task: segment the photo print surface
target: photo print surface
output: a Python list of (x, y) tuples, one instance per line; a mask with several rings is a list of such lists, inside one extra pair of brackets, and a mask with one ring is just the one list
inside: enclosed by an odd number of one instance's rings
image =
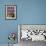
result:
[(16, 19), (16, 5), (6, 5), (5, 7), (5, 11), (6, 19)]

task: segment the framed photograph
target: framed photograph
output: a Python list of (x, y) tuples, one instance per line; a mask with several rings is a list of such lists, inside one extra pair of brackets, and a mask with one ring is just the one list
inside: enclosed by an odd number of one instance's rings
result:
[(5, 19), (7, 19), (12, 20), (13, 18), (13, 20), (16, 19), (16, 5), (5, 5)]
[[(19, 42), (24, 43), (24, 40), (28, 40), (35, 41), (46, 41), (46, 24), (19, 24), (18, 27), (18, 42)], [(23, 46), (24, 46), (24, 45), (23, 44)], [(22, 42), (22, 41), (23, 41), (23, 42)]]

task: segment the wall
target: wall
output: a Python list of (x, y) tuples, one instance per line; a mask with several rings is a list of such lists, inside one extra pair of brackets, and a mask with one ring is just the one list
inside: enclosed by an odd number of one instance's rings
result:
[[(7, 44), (8, 42), (7, 35), (8, 37), (9, 32), (16, 32), (17, 33), (18, 32), (17, 27), (18, 24), (46, 24), (46, 0), (0, 0), (0, 44)], [(4, 13), (5, 9), (5, 5), (7, 4), (16, 4), (17, 6), (17, 19), (15, 20), (5, 20), (5, 11)], [(17, 43), (17, 40), (16, 41)]]

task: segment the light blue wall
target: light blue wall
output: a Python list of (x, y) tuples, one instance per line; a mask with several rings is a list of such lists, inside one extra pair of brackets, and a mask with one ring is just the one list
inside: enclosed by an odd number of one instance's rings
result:
[[(8, 43), (8, 41), (7, 37), (10, 32), (16, 32), (17, 35), (18, 30), (17, 29), (17, 25), (20, 24), (46, 24), (46, 0), (0, 0), (0, 44), (3, 43)], [(17, 6), (17, 19), (15, 20), (5, 20), (5, 5), (8, 4), (16, 4)], [(16, 41), (17, 43), (17, 40)]]

